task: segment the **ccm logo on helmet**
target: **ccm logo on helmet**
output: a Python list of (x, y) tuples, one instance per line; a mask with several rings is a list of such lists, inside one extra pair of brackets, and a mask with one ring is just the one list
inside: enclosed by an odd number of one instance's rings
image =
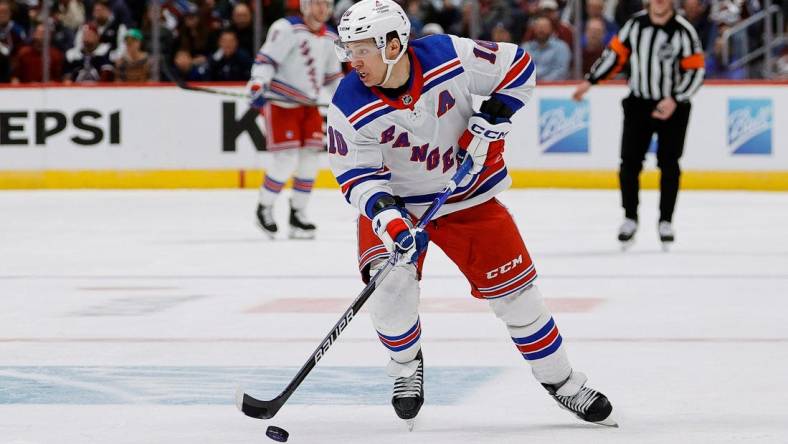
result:
[(500, 131), (489, 130), (477, 124), (471, 124), (471, 131), (476, 134), (482, 136), (487, 139), (501, 139), (505, 138), (508, 132)]
[(519, 255), (518, 257), (510, 261), (503, 265), (492, 270), (487, 272), (486, 275), (487, 279), (492, 279), (500, 275), (507, 273), (513, 269), (518, 265), (523, 263), (522, 255)]

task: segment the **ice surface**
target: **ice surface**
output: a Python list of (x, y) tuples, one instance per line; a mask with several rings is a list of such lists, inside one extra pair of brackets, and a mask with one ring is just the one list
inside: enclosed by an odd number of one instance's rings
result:
[[(427, 401), (411, 434), (389, 405), (391, 380), (383, 373), (387, 358), (365, 314), (357, 317), (284, 408), (270, 422), (243, 417), (233, 406), (234, 389), (240, 384), (259, 397), (273, 397), (282, 389), (362, 287), (355, 268), (354, 213), (336, 190), (317, 190), (311, 214), (319, 227), (318, 241), (268, 241), (253, 224), (256, 195), (250, 191), (0, 192), (0, 443), (269, 443), (264, 430), (269, 423), (288, 429), (293, 443), (653, 443), (788, 442), (788, 193), (682, 192), (675, 221), (677, 241), (671, 253), (661, 252), (656, 233), (657, 193), (642, 192), (641, 228), (633, 249), (621, 254), (615, 236), (621, 215), (616, 191), (509, 191), (500, 198), (514, 212), (540, 275), (538, 283), (562, 331), (573, 364), (613, 400), (620, 430), (583, 424), (558, 407), (533, 378), (498, 320), (468, 293), (468, 285), (437, 247), (429, 251), (422, 287), (422, 317)], [(276, 214), (286, 223), (286, 195)]]

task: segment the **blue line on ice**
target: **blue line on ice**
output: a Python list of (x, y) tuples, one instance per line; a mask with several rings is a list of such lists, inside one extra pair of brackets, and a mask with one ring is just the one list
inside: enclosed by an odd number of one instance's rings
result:
[[(298, 369), (287, 367), (206, 367), (116, 366), (0, 366), (0, 404), (68, 404), (79, 405), (102, 404), (143, 404), (198, 405), (230, 404), (234, 402), (235, 387), (241, 386), (249, 393), (262, 398), (272, 398), (281, 392)], [(392, 381), (382, 367), (325, 367), (315, 369), (289, 401), (294, 404), (327, 405), (387, 405), (390, 401)], [(505, 370), (500, 367), (432, 367), (425, 370), (425, 382), (431, 405), (455, 405)]]

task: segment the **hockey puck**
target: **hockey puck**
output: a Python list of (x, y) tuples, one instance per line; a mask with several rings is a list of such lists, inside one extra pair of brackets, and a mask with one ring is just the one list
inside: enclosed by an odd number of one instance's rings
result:
[(286, 442), (288, 440), (289, 434), (287, 431), (281, 428), (271, 425), (266, 429), (266, 435), (270, 438), (276, 441), (282, 442)]

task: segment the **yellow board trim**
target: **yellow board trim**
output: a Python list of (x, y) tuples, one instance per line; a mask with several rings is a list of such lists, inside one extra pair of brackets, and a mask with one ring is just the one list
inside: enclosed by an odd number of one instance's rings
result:
[[(145, 189), (224, 188), (258, 188), (264, 177), (262, 171), (232, 170), (147, 170), (113, 171), (81, 170), (75, 171), (48, 170), (44, 171), (0, 171), (0, 189)], [(788, 171), (683, 171), (681, 181), (682, 189), (707, 190), (733, 190), (788, 191)], [(600, 170), (528, 170), (516, 169), (510, 171), (514, 188), (559, 188), (618, 189), (617, 172)], [(320, 170), (315, 182), (315, 188), (338, 188), (337, 182), (329, 170)], [(659, 172), (646, 170), (641, 177), (642, 189), (658, 189)]]

